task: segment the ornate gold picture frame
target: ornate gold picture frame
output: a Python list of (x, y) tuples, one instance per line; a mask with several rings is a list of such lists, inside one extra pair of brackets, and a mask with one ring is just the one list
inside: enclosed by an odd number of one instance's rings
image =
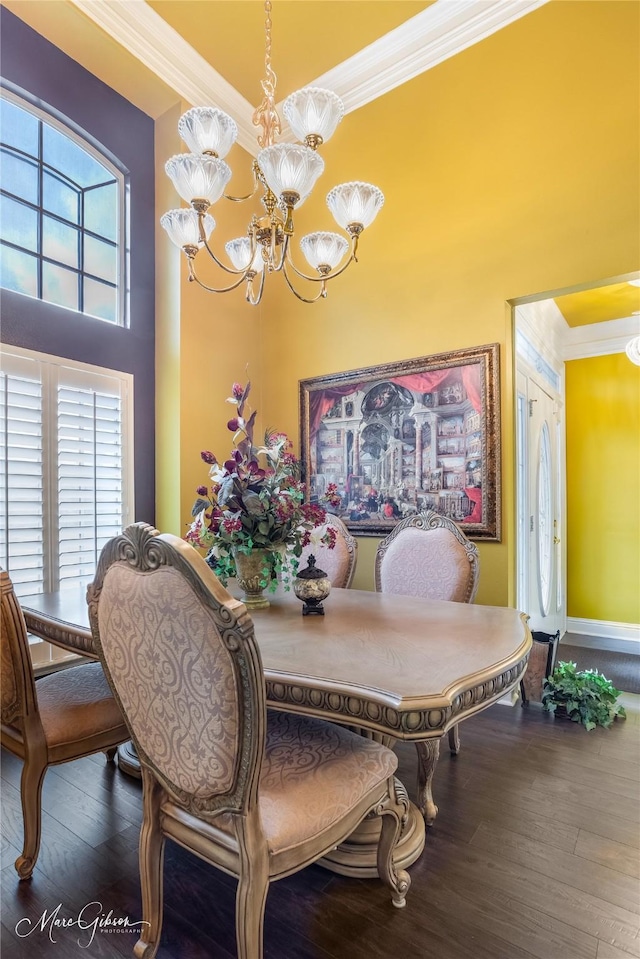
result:
[(353, 534), (368, 536), (387, 535), (401, 518), (428, 508), (455, 520), (469, 538), (500, 541), (500, 425), (499, 344), (488, 345), (308, 379), (300, 381), (301, 456), (307, 499), (326, 506), (327, 490), (335, 483), (341, 504), (330, 509), (339, 515)]

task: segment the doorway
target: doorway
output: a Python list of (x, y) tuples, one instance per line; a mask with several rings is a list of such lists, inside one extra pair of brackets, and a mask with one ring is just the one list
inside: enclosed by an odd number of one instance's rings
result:
[(564, 521), (564, 442), (561, 398), (524, 362), (519, 362), (517, 372), (517, 439), (518, 461), (517, 497), (518, 511), (518, 607), (529, 614), (531, 629), (555, 634), (559, 629), (561, 636), (566, 628), (566, 612), (563, 539)]
[(554, 634), (559, 630), (561, 637), (566, 630), (566, 554), (564, 531), (566, 527), (565, 488), (564, 362), (561, 357), (561, 327), (548, 300), (516, 307), (514, 315), (516, 355), (516, 439), (517, 461), (516, 496), (517, 522), (517, 607), (529, 615), (530, 628)]

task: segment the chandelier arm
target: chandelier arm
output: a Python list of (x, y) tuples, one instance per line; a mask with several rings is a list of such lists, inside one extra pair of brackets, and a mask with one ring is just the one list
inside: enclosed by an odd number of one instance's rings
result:
[(277, 263), (274, 255), (271, 262), (271, 268), (270, 272), (281, 272), (285, 261), (285, 257), (289, 244), (289, 237), (285, 236)]
[(258, 177), (259, 169), (257, 161), (253, 161), (252, 169), (254, 184), (252, 191), (248, 194), (244, 196), (234, 196), (227, 194), (223, 194), (224, 198), (232, 202), (242, 202), (252, 198), (255, 196), (260, 185), (260, 182)]
[(301, 301), (305, 303), (313, 303), (322, 298), (326, 298), (327, 294), (326, 285), (324, 281), (326, 278), (321, 278), (322, 285), (316, 296), (309, 298), (302, 296), (294, 287), (287, 273), (287, 264), (285, 263), (282, 271), (287, 285), (293, 294)]
[(286, 260), (288, 265), (292, 268), (297, 275), (306, 280), (317, 283), (323, 283), (336, 277), (345, 272), (352, 262), (357, 262), (356, 250), (357, 246), (357, 236), (353, 240), (351, 254), (345, 264), (335, 271), (319, 277), (311, 276), (307, 275), (297, 268), (292, 259), (291, 255), (287, 250), (287, 256)]
[(257, 182), (252, 192), (246, 195), (242, 196), (234, 196), (227, 194), (223, 194), (223, 198), (232, 202), (242, 202), (252, 198), (256, 195), (258, 188)]
[[(245, 270), (238, 280), (229, 286), (222, 288), (214, 288), (207, 285), (202, 282), (197, 275), (193, 263), (193, 258), (188, 258), (189, 268), (189, 274), (188, 278), (190, 282), (195, 282), (203, 289), (207, 292), (219, 293), (223, 293), (231, 291), (237, 288), (246, 278), (246, 273), (249, 272)], [(240, 271), (232, 271), (236, 273)]]
[(265, 270), (263, 269), (261, 273), (260, 285), (256, 296), (252, 298), (252, 281), (247, 283), (246, 299), (251, 305), (255, 306), (259, 304), (261, 300), (263, 292), (265, 280)]

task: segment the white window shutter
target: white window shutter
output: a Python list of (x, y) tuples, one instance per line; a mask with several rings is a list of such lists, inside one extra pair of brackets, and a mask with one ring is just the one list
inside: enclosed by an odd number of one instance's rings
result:
[(2, 568), (9, 569), (17, 596), (42, 592), (44, 587), (44, 552), (46, 537), (43, 533), (45, 510), (43, 431), (43, 402), (40, 364), (36, 361), (27, 360), (10, 364), (10, 368), (0, 373), (0, 555)]
[[(94, 574), (100, 550), (107, 541), (123, 529), (122, 407), (117, 380), (110, 384), (105, 376), (100, 387), (59, 384), (57, 399), (57, 468), (58, 564), (61, 588), (70, 580), (76, 581)], [(67, 384), (76, 379), (65, 369), (64, 378)]]
[(8, 569), (19, 597), (89, 582), (93, 577), (99, 555), (104, 544), (133, 519), (132, 443), (132, 377), (128, 374), (110, 371), (16, 348), (3, 348), (0, 411), (0, 565)]

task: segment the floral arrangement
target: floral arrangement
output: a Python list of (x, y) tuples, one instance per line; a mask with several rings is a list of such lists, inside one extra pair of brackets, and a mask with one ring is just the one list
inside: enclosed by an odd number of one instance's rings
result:
[[(202, 460), (209, 465), (210, 485), (197, 487), (197, 497), (192, 510), (193, 520), (185, 538), (194, 545), (208, 549), (206, 560), (223, 583), (236, 574), (234, 554), (238, 552), (249, 553), (256, 549), (268, 549), (267, 567), (264, 571), (264, 585), (275, 585), (275, 574), (282, 572), (286, 587), (304, 546), (323, 543), (332, 549), (335, 544), (335, 532), (331, 527), (320, 536), (312, 531), (326, 522), (326, 511), (321, 505), (304, 502), (304, 485), (300, 480), (300, 464), (285, 433), (266, 430), (263, 447), (255, 447), (253, 441), (256, 411), (244, 418), (250, 386), (234, 383), (228, 402), (236, 407), (235, 415), (228, 421), (227, 427), (233, 434), (233, 450), (229, 458), (221, 465), (211, 451), (201, 451)], [(340, 497), (335, 484), (329, 484), (325, 497), (327, 505), (339, 505)]]

